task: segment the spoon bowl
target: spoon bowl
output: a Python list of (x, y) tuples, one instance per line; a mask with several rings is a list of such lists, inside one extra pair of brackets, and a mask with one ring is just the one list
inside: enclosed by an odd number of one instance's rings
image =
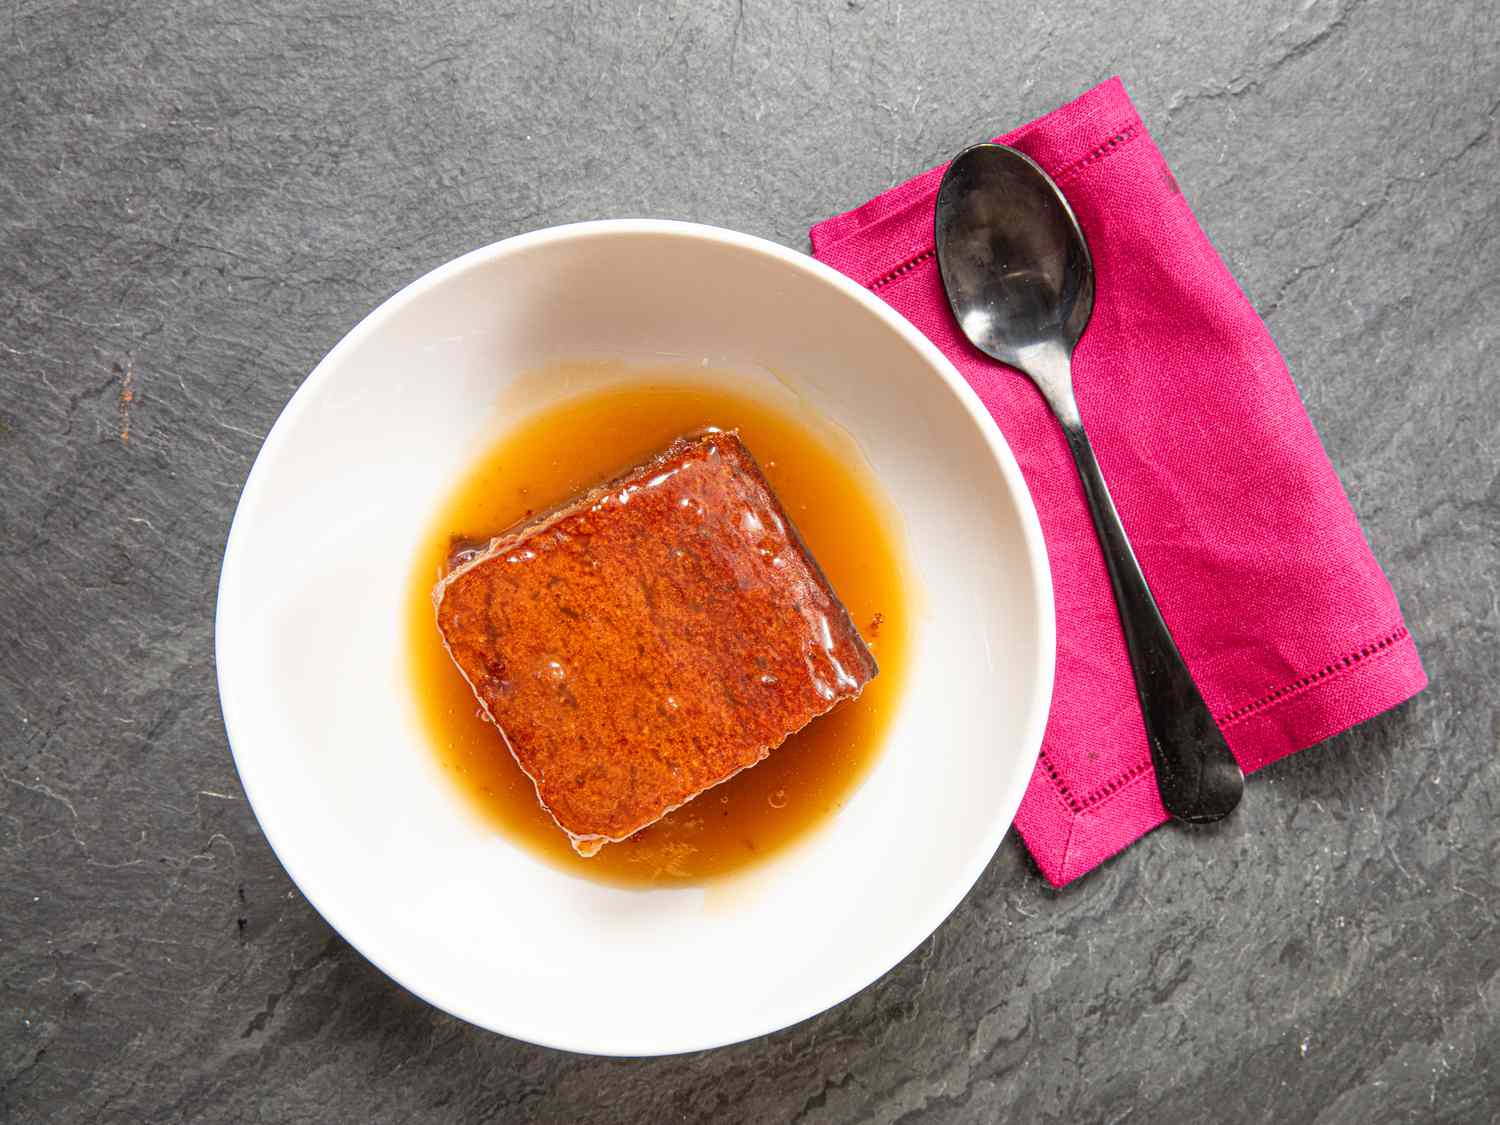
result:
[(1091, 315), (1094, 301), (1094, 273), (1088, 249), (1069, 205), (1059, 191), (1035, 191), (1038, 175), (1051, 184), (1044, 171), (1022, 152), (1000, 145), (979, 145), (964, 152), (942, 182), (935, 219), (940, 271), (949, 303), (967, 338), (988, 357), (1024, 369), (1026, 356), (1037, 347), (1062, 342), (1070, 352), (1081, 337)]

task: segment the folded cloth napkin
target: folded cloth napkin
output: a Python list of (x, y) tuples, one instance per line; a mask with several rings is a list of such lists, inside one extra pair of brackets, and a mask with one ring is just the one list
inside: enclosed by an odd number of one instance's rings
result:
[[(1036, 159), (1058, 183), (1082, 224), (1097, 272), (1096, 307), (1073, 360), (1076, 395), (1112, 495), (1167, 624), (1236, 757), (1247, 772), (1332, 736), (1411, 697), (1427, 683), (1411, 636), (1271, 337), (1203, 233), (1120, 81), (1116, 78), (1001, 139)], [(812, 229), (813, 254), (879, 295), (916, 325), (950, 358), (988, 408), (1020, 464), (1038, 510), (1050, 558), (1058, 621), (1056, 686), (1040, 758), (1015, 822), (1045, 877), (1061, 887), (1165, 821), (1110, 586), (1067, 445), (1041, 397), (1023, 376), (983, 356), (962, 337), (949, 312), (934, 259), (932, 205), (944, 169), (936, 168)]]

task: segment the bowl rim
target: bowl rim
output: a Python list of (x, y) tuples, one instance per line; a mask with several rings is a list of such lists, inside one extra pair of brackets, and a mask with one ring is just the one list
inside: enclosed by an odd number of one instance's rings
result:
[[(343, 939), (392, 981), (432, 1006), (483, 1029), (548, 1048), (611, 1057), (661, 1056), (711, 1049), (753, 1039), (795, 1026), (853, 997), (888, 973), (934, 932), (960, 904), (984, 872), (1014, 820), (1038, 756), (1053, 689), (1056, 649), (1054, 598), (1041, 524), (1017, 461), (987, 409), (950, 360), (910, 322), (866, 288), (809, 255), (757, 236), (694, 222), (659, 219), (607, 219), (563, 224), (512, 236), (469, 251), (433, 269), (394, 292), (350, 329), (311, 370), (279, 413), (255, 457), (235, 507), (219, 574), (214, 619), (216, 678), (225, 730), (241, 787), (271, 850), (302, 896)], [(517, 1021), (430, 996), (417, 965), (386, 954), (378, 930), (325, 892), (297, 850), (274, 808), (265, 775), (257, 767), (248, 713), (233, 681), (237, 632), (226, 594), (245, 583), (244, 546), (270, 474), (298, 419), (347, 353), (375, 334), (404, 306), (464, 273), (514, 255), (560, 242), (642, 235), (705, 241), (751, 252), (806, 275), (856, 303), (908, 343), (970, 416), (1014, 498), (1031, 575), (1038, 660), (1028, 722), (1018, 749), (1030, 768), (1020, 769), (1001, 800), (988, 836), (962, 869), (949, 876), (930, 908), (910, 916), (895, 937), (864, 958), (864, 968), (836, 985), (757, 1012), (726, 1036), (721, 1030), (706, 1038), (643, 1036), (638, 1040), (591, 1040), (587, 1027), (568, 1037), (542, 1033)]]

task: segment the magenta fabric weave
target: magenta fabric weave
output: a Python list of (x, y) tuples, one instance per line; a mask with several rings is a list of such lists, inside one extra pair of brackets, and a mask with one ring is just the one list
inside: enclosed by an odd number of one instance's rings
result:
[[(1332, 736), (1405, 700), (1426, 686), (1426, 678), (1389, 583), (1374, 558), (1273, 341), (1201, 229), (1118, 78), (1000, 139), (1030, 154), (1057, 180), (1085, 229), (1097, 273), (1097, 302), (1073, 363), (1077, 398), (1112, 494), (1164, 617), (1234, 753), (1247, 772)], [(939, 167), (811, 230), (814, 254), (883, 298), (918, 327), (951, 359), (983, 401), (1017, 457), (1039, 512), (1050, 559), (1059, 622), (1056, 686), (1041, 757), (1015, 823), (1045, 876), (1058, 887), (1088, 871), (1164, 821), (1109, 582), (1066, 444), (1044, 401), (1023, 376), (984, 357), (962, 339), (946, 305), (934, 260), (931, 207), (943, 170)], [(1251, 786), (1246, 802), (1271, 799)]]

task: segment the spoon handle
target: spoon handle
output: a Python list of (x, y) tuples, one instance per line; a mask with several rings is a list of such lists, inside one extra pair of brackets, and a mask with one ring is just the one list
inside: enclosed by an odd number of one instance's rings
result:
[(1150, 591), (1114, 505), (1083, 426), (1075, 416), (1063, 422), (1064, 433), (1076, 464), (1110, 577), (1136, 683), (1143, 719), (1162, 802), (1170, 816), (1180, 821), (1203, 823), (1223, 819), (1239, 804), (1243, 791), (1243, 774), (1193, 680)]

